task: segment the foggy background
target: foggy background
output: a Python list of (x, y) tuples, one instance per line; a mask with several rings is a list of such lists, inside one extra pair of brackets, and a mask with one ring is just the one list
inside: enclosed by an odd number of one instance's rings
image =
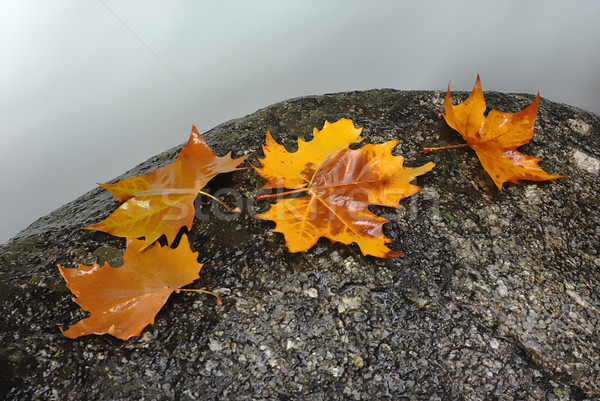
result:
[(2, 1), (0, 7), (0, 241), (4, 242), (33, 221), (156, 154), (187, 141), (193, 123), (201, 133), (229, 119), (241, 117), (273, 103), (297, 96), (377, 88), (445, 90), (451, 80), (451, 90), (471, 90), (479, 72), (484, 90), (535, 93), (554, 101), (566, 103), (600, 114), (600, 1), (424, 1), (207, 1), (141, 2), (108, 0), (88, 1)]

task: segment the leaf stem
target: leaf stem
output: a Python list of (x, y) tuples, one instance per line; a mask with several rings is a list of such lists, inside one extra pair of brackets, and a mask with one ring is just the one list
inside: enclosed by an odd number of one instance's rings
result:
[(423, 150), (425, 154), (426, 154), (432, 151), (449, 149), (461, 147), (468, 146), (468, 143), (463, 143), (465, 144), (452, 145), (440, 147), (424, 147)]
[(299, 188), (301, 189), (297, 189), (284, 192), (280, 192), (271, 194), (261, 194), (257, 195), (257, 200), (262, 200), (274, 197), (281, 196), (306, 191), (310, 188)]
[(215, 296), (217, 299), (217, 304), (218, 306), (222, 305), (222, 301), (220, 297), (217, 293), (205, 290), (199, 289), (176, 289), (175, 292), (178, 293), (182, 291), (191, 292), (200, 292), (209, 294)]
[(240, 208), (232, 209), (229, 207), (223, 202), (221, 200), (210, 194), (202, 191), (199, 191), (198, 193), (206, 196), (212, 199), (218, 203), (226, 209), (231, 213), (236, 213), (240, 212)]

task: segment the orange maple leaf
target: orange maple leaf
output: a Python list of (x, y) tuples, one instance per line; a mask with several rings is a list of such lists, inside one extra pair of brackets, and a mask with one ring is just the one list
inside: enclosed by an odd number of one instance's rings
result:
[[(156, 315), (163, 306), (173, 291), (186, 291), (179, 288), (198, 279), (202, 264), (197, 262), (197, 253), (191, 252), (187, 236), (183, 234), (179, 246), (174, 249), (156, 244), (142, 252), (143, 241), (128, 238), (123, 267), (113, 268), (106, 262), (102, 267), (96, 263), (91, 266), (79, 265), (77, 269), (67, 268), (57, 265), (71, 292), (75, 295), (72, 299), (92, 315), (81, 320), (66, 330), (61, 329), (64, 335), (71, 338), (92, 334), (109, 334), (123, 340), (139, 335), (146, 326), (153, 323)], [(188, 290), (192, 291), (209, 292), (201, 290)]]
[(385, 245), (392, 241), (383, 235), (382, 226), (390, 221), (374, 214), (368, 209), (369, 203), (398, 208), (400, 199), (416, 193), (421, 187), (409, 184), (414, 178), (431, 170), (435, 164), (431, 162), (416, 168), (403, 167), (404, 157), (390, 154), (399, 141), (391, 141), (377, 145), (367, 145), (357, 150), (350, 149), (349, 144), (357, 142), (362, 129), (355, 128), (351, 120), (342, 119), (332, 124), (326, 121), (322, 131), (314, 129), (314, 139), (308, 142), (298, 139), (298, 151), (293, 153), (287, 151), (284, 146), (277, 144), (268, 130), (262, 165), (256, 170), (268, 181), (261, 189), (286, 188), (289, 192), (259, 195), (258, 199), (294, 193), (306, 192), (303, 197), (280, 199), (265, 212), (255, 216), (276, 222), (275, 232), (283, 233), (289, 250), (293, 252), (308, 251), (320, 237), (327, 237), (333, 242), (351, 243), (356, 242), (364, 254), (380, 257), (393, 257), (403, 254), (392, 250)]
[(247, 155), (233, 160), (230, 153), (222, 157), (216, 156), (199, 134), (197, 128), (193, 126), (191, 135), (187, 144), (182, 150), (175, 161), (148, 174), (128, 178), (113, 184), (98, 184), (111, 192), (119, 202), (126, 201), (104, 221), (84, 228), (103, 231), (116, 236), (132, 238), (146, 237), (142, 249), (147, 247), (164, 234), (170, 245), (183, 225), (190, 229), (195, 215), (194, 200), (202, 188), (218, 174), (236, 170), (238, 165), (246, 159)]
[(497, 187), (502, 190), (503, 183), (509, 181), (518, 184), (519, 180), (541, 181), (565, 177), (561, 175), (552, 175), (544, 171), (537, 163), (543, 159), (526, 155), (518, 152), (516, 148), (530, 142), (534, 134), (534, 127), (540, 98), (539, 93), (533, 103), (518, 113), (503, 113), (493, 109), (485, 116), (486, 105), (481, 87), (479, 74), (474, 88), (466, 101), (458, 106), (453, 106), (449, 86), (444, 100), (445, 112), (444, 117), (448, 125), (459, 132), (467, 143), (463, 144), (434, 148), (424, 148), (425, 153), (435, 150), (469, 146), (474, 149), (483, 167), (494, 181)]

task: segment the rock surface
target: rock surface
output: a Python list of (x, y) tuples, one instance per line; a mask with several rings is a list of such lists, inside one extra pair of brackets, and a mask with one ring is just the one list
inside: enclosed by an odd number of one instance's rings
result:
[[(197, 200), (198, 216), (188, 237), (204, 266), (195, 287), (218, 291), (224, 304), (217, 308), (214, 297), (188, 293), (174, 294), (142, 336), (123, 342), (109, 336), (89, 336), (73, 340), (63, 337), (57, 326), (69, 326), (85, 315), (71, 299), (55, 264), (72, 266), (97, 262), (123, 263), (124, 239), (79, 228), (103, 220), (118, 204), (100, 187), (42, 218), (0, 248), (0, 399), (204, 399), (290, 399), (573, 400), (600, 399), (600, 117), (571, 107), (542, 100), (533, 141), (519, 150), (544, 159), (541, 166), (551, 173), (570, 177), (542, 183), (505, 184), (504, 192), (498, 191), (470, 148), (462, 148), (423, 155), (420, 147), (459, 143), (463, 140), (442, 119), (443, 93), (375, 90), (294, 99), (277, 104), (240, 119), (225, 123), (202, 135), (220, 156), (232, 148), (235, 158), (250, 152), (250, 162), (256, 166), (268, 126), (277, 139), (293, 150), (297, 136), (310, 140), (313, 128), (346, 117), (363, 127), (369, 144), (399, 139), (395, 153), (404, 155), (408, 167), (436, 161), (436, 169), (417, 180), (423, 188), (417, 195), (401, 201), (402, 209), (372, 208), (392, 221), (384, 230), (394, 241), (393, 248), (405, 252), (405, 256), (384, 260), (361, 256), (356, 245), (331, 244), (323, 238), (306, 254), (288, 254), (281, 235), (269, 231), (275, 224), (250, 217), (268, 203), (251, 201), (262, 180), (250, 169), (219, 176), (208, 185), (213, 194), (222, 187), (238, 189), (244, 206), (242, 214), (229, 220), (206, 199)], [(511, 95), (486, 92), (487, 106), (506, 112), (520, 111), (534, 99), (532, 95)], [(141, 164), (121, 177), (146, 173), (175, 159), (176, 147)], [(454, 94), (455, 103), (466, 99), (467, 93)], [(221, 195), (228, 202), (235, 203), (233, 195)]]

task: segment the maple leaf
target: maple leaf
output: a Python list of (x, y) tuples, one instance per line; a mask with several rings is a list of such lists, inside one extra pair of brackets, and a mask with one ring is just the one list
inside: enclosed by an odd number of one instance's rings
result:
[(400, 199), (416, 193), (421, 187), (409, 184), (414, 178), (431, 170), (435, 164), (431, 162), (416, 168), (403, 167), (404, 157), (390, 154), (399, 141), (391, 141), (376, 145), (367, 145), (353, 151), (348, 145), (357, 142), (362, 129), (355, 128), (351, 120), (342, 119), (332, 124), (326, 121), (321, 132), (315, 128), (313, 141), (298, 140), (298, 152), (290, 153), (281, 145), (277, 144), (268, 130), (266, 144), (263, 148), (265, 156), (257, 170), (268, 181), (261, 189), (286, 188), (288, 192), (259, 195), (258, 200), (288, 194), (306, 192), (303, 197), (280, 199), (265, 212), (254, 216), (276, 222), (275, 232), (283, 233), (289, 250), (293, 252), (308, 251), (320, 237), (328, 237), (332, 242), (357, 243), (363, 254), (381, 257), (393, 257), (403, 254), (392, 250), (385, 245), (392, 240), (384, 236), (382, 228), (389, 220), (374, 214), (368, 209), (369, 203), (398, 208)]
[(202, 188), (218, 174), (236, 170), (238, 165), (246, 159), (247, 155), (233, 160), (230, 153), (222, 157), (216, 156), (199, 134), (197, 129), (194, 125), (188, 143), (181, 151), (175, 161), (148, 174), (128, 178), (113, 184), (98, 184), (111, 192), (117, 200), (124, 203), (102, 222), (83, 228), (103, 231), (116, 236), (132, 238), (145, 237), (143, 250), (164, 234), (170, 245), (183, 225), (190, 229), (195, 215), (194, 200)]
[[(61, 329), (64, 335), (71, 338), (92, 334), (109, 334), (123, 340), (139, 335), (146, 326), (153, 323), (156, 315), (163, 306), (173, 291), (186, 291), (179, 288), (199, 279), (199, 272), (202, 266), (197, 260), (197, 253), (191, 252), (187, 236), (183, 234), (179, 246), (175, 249), (156, 244), (142, 252), (143, 241), (135, 239), (128, 239), (126, 251), (123, 257), (124, 263), (121, 267), (115, 268), (106, 263), (102, 267), (96, 263), (91, 266), (79, 265), (77, 269), (67, 268), (57, 265), (71, 292), (75, 295), (72, 299), (92, 315), (81, 320), (66, 330)], [(188, 290), (192, 291), (209, 292), (201, 290)]]
[(533, 103), (518, 113), (503, 113), (493, 109), (485, 116), (486, 105), (481, 87), (480, 78), (478, 74), (474, 88), (466, 101), (458, 106), (453, 106), (449, 86), (444, 100), (445, 112), (444, 117), (448, 125), (459, 132), (467, 143), (435, 148), (424, 148), (425, 153), (435, 150), (446, 149), (465, 146), (469, 146), (474, 149), (483, 167), (494, 181), (497, 187), (502, 190), (503, 183), (508, 181), (518, 184), (519, 180), (541, 181), (565, 177), (561, 175), (553, 175), (544, 171), (537, 163), (543, 159), (526, 155), (518, 152), (516, 148), (530, 142), (534, 134), (534, 127), (540, 98), (538, 94)]

